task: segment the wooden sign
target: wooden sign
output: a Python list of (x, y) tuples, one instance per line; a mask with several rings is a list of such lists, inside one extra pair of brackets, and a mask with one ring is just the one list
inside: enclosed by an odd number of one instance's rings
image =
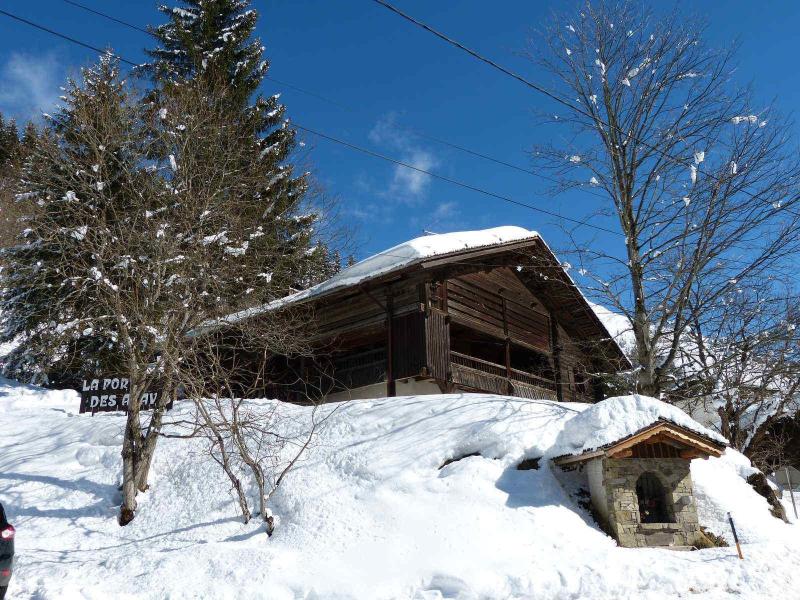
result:
[[(80, 392), (81, 400), (79, 412), (84, 413), (108, 412), (119, 411), (127, 412), (130, 402), (129, 386), (130, 382), (128, 378), (112, 376), (83, 380)], [(155, 407), (162, 390), (145, 391), (140, 398), (140, 408), (144, 411)], [(172, 408), (173, 402), (171, 401), (166, 407), (167, 411)]]

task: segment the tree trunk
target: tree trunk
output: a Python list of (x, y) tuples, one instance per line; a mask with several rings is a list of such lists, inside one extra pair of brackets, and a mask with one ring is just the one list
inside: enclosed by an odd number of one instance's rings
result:
[(137, 507), (136, 498), (137, 491), (136, 482), (136, 441), (138, 434), (138, 411), (130, 411), (127, 416), (125, 435), (123, 441), (122, 454), (123, 466), (122, 503), (120, 508), (119, 525), (124, 526), (133, 521)]
[(153, 413), (147, 433), (142, 440), (137, 461), (136, 480), (136, 489), (141, 492), (148, 490), (148, 478), (150, 469), (161, 430), (163, 421), (163, 416), (169, 401), (173, 400), (171, 388), (166, 387), (159, 398), (156, 405), (153, 410)]
[(168, 389), (160, 396), (154, 409), (150, 424), (146, 435), (142, 435), (140, 417), (140, 399), (144, 389), (139, 386), (131, 386), (129, 409), (127, 416), (122, 455), (123, 459), (123, 500), (120, 509), (119, 524), (125, 526), (134, 519), (137, 505), (136, 500), (137, 492), (147, 490), (147, 480), (161, 429), (164, 410), (171, 393)]

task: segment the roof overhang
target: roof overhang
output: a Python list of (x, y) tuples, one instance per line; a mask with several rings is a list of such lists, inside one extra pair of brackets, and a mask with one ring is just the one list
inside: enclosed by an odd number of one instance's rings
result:
[(559, 456), (553, 459), (554, 464), (561, 466), (586, 462), (596, 458), (627, 458), (631, 456), (633, 447), (645, 443), (665, 443), (681, 448), (681, 458), (687, 459), (698, 458), (719, 457), (725, 450), (725, 445), (710, 438), (665, 420), (660, 420), (628, 436), (598, 449), (586, 451), (579, 454)]

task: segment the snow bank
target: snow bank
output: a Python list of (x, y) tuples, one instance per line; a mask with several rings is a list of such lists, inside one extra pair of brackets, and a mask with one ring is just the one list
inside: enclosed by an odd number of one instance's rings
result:
[(227, 317), (225, 322), (234, 322), (288, 304), (320, 296), (338, 289), (359, 284), (435, 256), (444, 255), (458, 251), (529, 239), (538, 237), (538, 233), (514, 226), (502, 226), (485, 230), (467, 231), (422, 236), (395, 246), (365, 259), (345, 269), (324, 282), (266, 305), (239, 312)]
[[(77, 399), (72, 393), (50, 392), (0, 381), (0, 497), (17, 529), (18, 568), (9, 593), (12, 598), (164, 599), (217, 598), (293, 600), (352, 599), (574, 599), (780, 597), (800, 586), (800, 545), (794, 528), (769, 517), (765, 503), (739, 477), (741, 454), (692, 463), (701, 521), (720, 534), (728, 534), (721, 516), (731, 509), (743, 536), (746, 561), (740, 561), (730, 547), (692, 552), (618, 548), (558, 484), (547, 460), (541, 460), (539, 470), (517, 471), (521, 458), (547, 456), (564, 428), (592, 410), (583, 405), (476, 394), (435, 395), (353, 402), (339, 407), (304, 460), (289, 476), (271, 504), (278, 520), (276, 534), (269, 540), (257, 524), (240, 524), (226, 480), (197, 443), (165, 438), (159, 447), (149, 491), (141, 496), (139, 516), (125, 529), (114, 523), (119, 499), (121, 415), (76, 415)], [(281, 404), (279, 409), (299, 423), (308, 417), (308, 408)], [(179, 403), (169, 416), (180, 417), (189, 409)], [(443, 461), (479, 452), (441, 468)]]
[(635, 395), (614, 397), (589, 406), (578, 415), (567, 422), (551, 450), (551, 455), (578, 454), (594, 450), (623, 439), (653, 424), (659, 420), (665, 420), (727, 445), (727, 441), (718, 434), (702, 426), (678, 408), (653, 398), (636, 394)]

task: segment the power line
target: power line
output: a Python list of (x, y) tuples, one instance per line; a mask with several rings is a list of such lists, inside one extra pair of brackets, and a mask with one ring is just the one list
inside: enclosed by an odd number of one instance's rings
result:
[[(613, 129), (646, 148), (657, 153), (675, 163), (686, 166), (690, 164), (688, 159), (676, 157), (630, 134), (626, 134), (620, 127), (606, 122), (599, 117), (592, 114), (564, 99), (554, 93), (475, 51), (461, 43), (397, 8), (384, 0), (372, 0), (372, 1), (411, 23), (495, 69), (583, 116), (596, 121), (609, 129)], [(739, 191), (756, 200), (756, 195), (744, 189)], [(711, 174), (702, 170), (696, 165), (697, 172), (712, 178)], [(790, 210), (790, 214), (800, 217), (798, 213)]]
[(584, 221), (561, 215), (503, 195), (430, 171), (415, 166), (374, 151), (326, 134), (293, 122), (292, 126), (322, 138), (339, 144), (354, 150), (424, 174), (439, 180), (479, 193), (495, 198), (508, 203), (527, 208), (546, 215), (615, 235), (622, 236), (621, 232), (616, 231)]
[[(570, 222), (622, 237), (622, 233), (582, 220), (564, 216), (552, 211), (540, 208), (524, 202), (469, 184), (429, 171), (365, 148), (301, 125), (294, 123), (297, 128), (322, 138), (339, 144), (354, 150), (427, 175), (446, 182), (499, 200), (535, 211), (561, 220)], [(0, 13), (36, 28), (100, 53), (107, 53), (105, 51), (22, 18), (0, 9)], [(122, 62), (137, 67), (137, 64), (117, 54), (110, 53)]]
[[(65, 40), (101, 54), (106, 54), (107, 50), (102, 49), (53, 30), (8, 12), (4, 10), (0, 9), (0, 14), (4, 15), (10, 18)], [(136, 67), (140, 65), (115, 54), (114, 54), (121, 62)]]
[(425, 30), (449, 44), (454, 46), (483, 62), (509, 76), (543, 94), (555, 101), (571, 109), (576, 110), (577, 108), (570, 103), (543, 87), (530, 81), (518, 74), (490, 59), (483, 56), (477, 52), (464, 45), (411, 16), (383, 0), (371, 0), (373, 1), (413, 24)]
[[(63, 0), (63, 2), (111, 21), (152, 37), (156, 37), (153, 32), (137, 25), (77, 2), (70, 0)], [(265, 78), (278, 84), (318, 99), (335, 105), (341, 108), (349, 110), (346, 106), (318, 94), (285, 81), (279, 80), (267, 74)]]
[[(563, 183), (555, 178), (547, 175), (466, 147), (459, 145), (429, 134), (415, 128), (411, 128), (400, 125), (399, 127), (415, 135), (433, 142), (479, 158), (558, 185)], [(277, 79), (269, 74), (264, 77), (273, 82), (298, 92), (335, 106), (341, 110), (357, 113), (357, 109), (327, 97), (321, 94), (282, 80)], [(150, 36), (155, 35), (151, 31), (129, 22), (71, 0), (62, 0), (68, 4)], [(582, 189), (583, 192), (605, 200), (607, 197), (602, 194), (590, 189)]]
[(63, 0), (65, 3), (89, 12), (107, 19), (134, 30), (144, 33), (148, 35), (152, 35), (151, 32), (146, 29), (118, 18), (112, 16), (72, 0)]

